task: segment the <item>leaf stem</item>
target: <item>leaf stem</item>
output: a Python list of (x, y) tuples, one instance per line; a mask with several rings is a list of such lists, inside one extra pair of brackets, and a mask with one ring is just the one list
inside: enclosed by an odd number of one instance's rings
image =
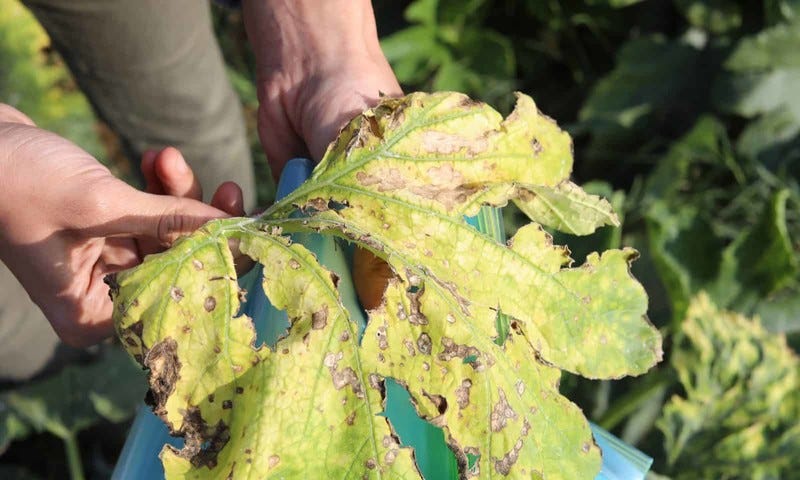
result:
[(65, 447), (65, 452), (71, 480), (85, 480), (85, 477), (81, 460), (79, 447), (76, 435), (71, 432), (66, 436), (62, 437)]

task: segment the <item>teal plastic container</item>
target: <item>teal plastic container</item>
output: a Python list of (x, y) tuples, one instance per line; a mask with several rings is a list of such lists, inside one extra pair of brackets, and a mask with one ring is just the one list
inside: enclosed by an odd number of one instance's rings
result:
[[(386, 383), (386, 410), (383, 414), (390, 419), (403, 445), (414, 447), (416, 460), (422, 474), (428, 480), (458, 480), (456, 459), (446, 444), (442, 430), (419, 418), (405, 389), (389, 378)], [(169, 436), (166, 426), (143, 404), (137, 414), (113, 474), (113, 480), (163, 479), (165, 475), (158, 455), (166, 443), (180, 448), (183, 440)], [(309, 234), (293, 235), (293, 241), (301, 243), (314, 252), (324, 266), (340, 274), (339, 287), (343, 303), (363, 333), (367, 320), (359, 305), (349, 273), (351, 249), (343, 248), (333, 238)], [(591, 425), (595, 439), (603, 454), (603, 466), (596, 480), (642, 480), (653, 460), (595, 425)], [(240, 285), (248, 291), (248, 299), (242, 311), (253, 319), (257, 334), (256, 344), (273, 344), (289, 324), (285, 312), (275, 309), (266, 298), (261, 285), (261, 265), (240, 279)], [(285, 166), (276, 194), (280, 199), (295, 189), (309, 177), (313, 166), (307, 159), (293, 159)], [(499, 210), (484, 207), (478, 216), (466, 219), (475, 228), (501, 241), (505, 240)]]

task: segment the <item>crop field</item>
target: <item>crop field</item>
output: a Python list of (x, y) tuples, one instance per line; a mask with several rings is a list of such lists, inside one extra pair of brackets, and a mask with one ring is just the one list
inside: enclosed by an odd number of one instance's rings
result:
[[(228, 377), (216, 372), (213, 387), (202, 368), (188, 369), (154, 400), (166, 419), (193, 429), (188, 410), (216, 421), (239, 403), (278, 411), (305, 406), (300, 399), (312, 384), (320, 399), (306, 411), (334, 424), (339, 413), (352, 431), (376, 443), (375, 451), (350, 452), (333, 436), (286, 430), (274, 450), (293, 444), (309, 470), (347, 479), (350, 471), (331, 470), (337, 455), (351, 455), (370, 470), (389, 468), (401, 478), (418, 478), (410, 451), (380, 438), (397, 438), (388, 423), (335, 410), (346, 404), (379, 411), (388, 388), (404, 390), (431, 429), (451, 441), (445, 462), (481, 479), (490, 471), (513, 479), (538, 472), (591, 478), (600, 461), (586, 419), (654, 458), (648, 479), (796, 479), (800, 470), (800, 35), (800, 0), (469, 0), (373, 1), (382, 48), (405, 92), (430, 92), (382, 102), (342, 131), (338, 147), (329, 151), (311, 182), (276, 204), (276, 188), (256, 132), (255, 66), (238, 10), (212, 4), (214, 26), (234, 89), (242, 102), (263, 214), (255, 223), (225, 220), (183, 240), (182, 261), (167, 254), (110, 281), (119, 337), (84, 350), (69, 350), (65, 361), (24, 382), (0, 382), (0, 479), (110, 479), (135, 414), (148, 389), (147, 376), (135, 358), (163, 381), (171, 373), (147, 351), (182, 357), (184, 364), (207, 365), (220, 350), (213, 342), (189, 350), (174, 343), (186, 314), (227, 323), (225, 335), (252, 344), (257, 333), (225, 312), (238, 311), (240, 297), (209, 284), (199, 293), (181, 265), (189, 251), (195, 268), (236, 281), (233, 259), (211, 260), (206, 246), (241, 240), (241, 252), (264, 265), (266, 295), (291, 313), (291, 330)], [(114, 133), (98, 119), (39, 24), (18, 0), (0, 0), (0, 100), (26, 112), (40, 126), (72, 140), (104, 163), (116, 175), (139, 187), (140, 178)], [(324, 232), (385, 257), (396, 274), (359, 332), (336, 295), (345, 288), (304, 249), (281, 235)], [(164, 454), (166, 470), (176, 476), (225, 468), (233, 472), (244, 463), (212, 445), (217, 437), (199, 436), (194, 457)], [(503, 232), (494, 231), (495, 243), (467, 227), (462, 217), (477, 215), (481, 204), (502, 205)], [(230, 417), (223, 443), (248, 452), (248, 424)], [(160, 306), (159, 335), (143, 335), (140, 304)], [(415, 165), (456, 151), (467, 157), (421, 172)], [(299, 381), (275, 391), (263, 378), (273, 369)], [(491, 425), (485, 446), (470, 421), (483, 415)], [(251, 468), (288, 468), (282, 452)], [(222, 353), (232, 363), (253, 352), (233, 347)], [(515, 160), (519, 151), (533, 148), (536, 166)], [(200, 407), (190, 402), (196, 384), (208, 389)], [(470, 179), (471, 190), (447, 190), (455, 179)], [(177, 310), (194, 296), (201, 301), (195, 310)], [(144, 285), (157, 285), (163, 296), (143, 295)], [(583, 451), (560, 457), (575, 441)], [(334, 340), (345, 354), (325, 353)], [(445, 232), (452, 241), (437, 241), (433, 231)], [(412, 377), (414, 369), (443, 373)], [(361, 171), (347, 178), (344, 163)], [(387, 145), (384, 158), (373, 153), (378, 145)], [(506, 277), (496, 265), (515, 265)], [(493, 285), (487, 290), (471, 274)], [(317, 456), (316, 447), (336, 455)]]

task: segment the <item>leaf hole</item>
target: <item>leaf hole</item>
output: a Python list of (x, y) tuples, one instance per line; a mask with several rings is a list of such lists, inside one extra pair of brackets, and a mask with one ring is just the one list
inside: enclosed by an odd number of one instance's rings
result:
[(443, 430), (420, 417), (416, 410), (412, 399), (407, 389), (394, 378), (385, 378), (385, 408), (384, 415), (399, 438), (401, 446), (414, 448), (415, 461), (419, 470), (423, 477), (428, 479), (451, 478), (460, 478), (458, 474), (458, 465), (455, 455), (446, 442)]

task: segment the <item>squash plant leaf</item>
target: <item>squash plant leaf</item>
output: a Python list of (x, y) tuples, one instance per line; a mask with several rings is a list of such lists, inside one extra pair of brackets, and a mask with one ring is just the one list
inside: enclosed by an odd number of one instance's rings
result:
[[(308, 181), (257, 218), (216, 220), (112, 281), (117, 332), (133, 356), (150, 370), (150, 401), (173, 432), (187, 439), (182, 451), (167, 447), (162, 456), (168, 477), (218, 476), (296, 478), (420, 478), (410, 449), (401, 446), (384, 412), (384, 380), (391, 377), (408, 389), (419, 415), (443, 429), (464, 477), (563, 475), (568, 478), (593, 478), (600, 466), (600, 454), (581, 411), (557, 391), (562, 369), (593, 378), (615, 378), (643, 373), (661, 358), (661, 338), (646, 318), (647, 297), (628, 269), (637, 252), (627, 249), (590, 254), (583, 265), (573, 269), (566, 247), (553, 245), (551, 237), (536, 222), (524, 227), (505, 245), (469, 227), (463, 215), (474, 215), (482, 205), (502, 206), (509, 201), (529, 202), (537, 191), (558, 199), (550, 210), (535, 210), (534, 217), (554, 227), (553, 215), (565, 217), (562, 228), (589, 231), (615, 218), (608, 205), (567, 182), (572, 166), (571, 139), (525, 95), (519, 95), (516, 110), (505, 119), (486, 105), (456, 93), (418, 94), (386, 100), (352, 120), (334, 141)], [(320, 266), (311, 252), (284, 235), (300, 231), (338, 236), (360, 245), (387, 261), (394, 273), (380, 305), (372, 311), (363, 336), (339, 297), (336, 274)], [(263, 290), (272, 304), (288, 313), (290, 328), (275, 346), (256, 347), (252, 321), (240, 313), (241, 297), (229, 244), (232, 240), (244, 254), (264, 265)], [(500, 311), (510, 319), (508, 332), (498, 330)]]
[(606, 225), (619, 226), (620, 222), (610, 203), (606, 200), (598, 196), (589, 194), (572, 182), (565, 182), (554, 187), (533, 187), (530, 197), (523, 197), (515, 202), (520, 209), (533, 220), (545, 226), (553, 228), (564, 233), (579, 235), (587, 235), (592, 233), (598, 228)]

